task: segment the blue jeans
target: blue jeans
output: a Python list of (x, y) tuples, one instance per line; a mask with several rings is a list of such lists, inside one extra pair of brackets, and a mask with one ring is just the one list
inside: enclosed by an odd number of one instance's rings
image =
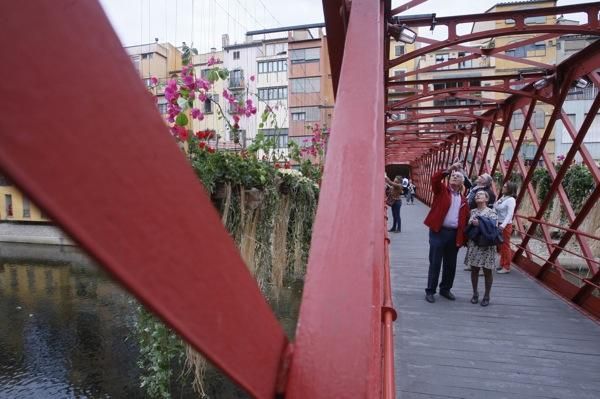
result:
[(457, 256), (459, 248), (456, 245), (456, 239), (457, 229), (443, 228), (437, 233), (430, 230), (429, 235), (429, 242), (430, 246), (429, 253), (429, 261), (428, 284), (426, 289), (426, 293), (435, 295), (439, 279), (440, 269), (442, 269), (442, 280), (439, 286), (441, 292), (448, 292), (452, 288), (456, 270)]
[(391, 231), (401, 231), (401, 223), (400, 210), (402, 205), (402, 201), (400, 200), (396, 200), (398, 201), (395, 201), (391, 208), (392, 211), (393, 223)]

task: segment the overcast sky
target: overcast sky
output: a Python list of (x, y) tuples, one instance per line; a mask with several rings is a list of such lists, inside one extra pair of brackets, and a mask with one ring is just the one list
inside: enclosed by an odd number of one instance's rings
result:
[[(322, 0), (100, 0), (124, 46), (153, 42), (156, 37), (162, 42), (170, 42), (179, 46), (184, 41), (188, 43), (192, 42), (201, 52), (208, 51), (212, 46), (221, 49), (221, 34), (229, 33), (231, 43), (243, 41), (246, 31), (286, 26), (323, 22)], [(410, 10), (406, 14), (435, 13), (439, 16), (479, 13), (484, 12), (498, 2), (490, 0), (430, 0)], [(557, 5), (563, 5), (590, 2), (585, 0), (559, 0)], [(408, 0), (392, 1), (393, 7), (406, 3)]]

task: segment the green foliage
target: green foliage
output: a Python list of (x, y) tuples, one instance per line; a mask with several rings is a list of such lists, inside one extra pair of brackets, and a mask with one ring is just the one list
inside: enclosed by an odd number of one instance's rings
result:
[(207, 190), (212, 193), (217, 185), (221, 183), (228, 183), (234, 185), (240, 185), (245, 188), (254, 188), (263, 189), (267, 183), (273, 181), (276, 171), (274, 167), (253, 157), (243, 157), (234, 153), (219, 151), (212, 153), (204, 151), (198, 151), (196, 155), (193, 159), (192, 164), (202, 182)]
[(179, 113), (176, 118), (176, 119), (175, 123), (180, 126), (185, 127), (188, 123), (188, 118), (186, 114), (184, 113)]
[(579, 211), (584, 201), (595, 188), (594, 178), (586, 166), (581, 164), (577, 164), (571, 166), (568, 170), (562, 182), (564, 188), (575, 212)]
[[(256, 277), (266, 294), (272, 285), (270, 279), (273, 256), (273, 234), (276, 210), (282, 200), (290, 200), (290, 212), (287, 237), (287, 268), (284, 279), (303, 278), (309, 251), (312, 229), (318, 198), (318, 185), (312, 180), (292, 170), (279, 170), (269, 163), (260, 161), (254, 156), (242, 156), (235, 153), (202, 151), (192, 144), (189, 155), (192, 165), (208, 192), (216, 194), (218, 188), (228, 185), (232, 188), (228, 206), (226, 227), (239, 246), (244, 223), (249, 222), (248, 210), (242, 210), (241, 193), (244, 189), (257, 188), (262, 192), (262, 199), (256, 212), (260, 212), (256, 229), (254, 260), (257, 266)], [(185, 353), (183, 341), (161, 322), (140, 306), (136, 330), (140, 349), (138, 365), (142, 370), (141, 384), (150, 398), (171, 398), (170, 388), (174, 379), (173, 370), (182, 366)], [(223, 213), (226, 199), (213, 197), (213, 201)]]
[(193, 55), (198, 55), (198, 50), (195, 48), (189, 46), (184, 42), (183, 41), (181, 49), (182, 53), (182, 64), (184, 65), (188, 65), (191, 63)]
[(141, 387), (145, 389), (150, 398), (171, 398), (170, 389), (171, 382), (173, 375), (173, 363), (177, 363), (182, 364), (184, 353), (184, 347), (182, 342), (177, 335), (168, 328), (143, 307), (138, 306), (138, 318), (136, 328), (137, 335), (140, 351), (140, 355), (138, 361), (138, 365), (142, 371), (141, 382)]
[(547, 169), (539, 167), (535, 169), (532, 180), (532, 183), (537, 192), (538, 200), (542, 201), (548, 194), (551, 184), (550, 175)]
[(268, 160), (277, 161), (281, 160), (277, 156), (277, 143), (275, 138), (265, 136), (263, 132), (259, 130), (253, 142), (247, 148), (248, 153), (254, 157), (254, 158), (258, 158), (258, 154), (261, 150), (265, 154), (270, 154), (275, 156)]

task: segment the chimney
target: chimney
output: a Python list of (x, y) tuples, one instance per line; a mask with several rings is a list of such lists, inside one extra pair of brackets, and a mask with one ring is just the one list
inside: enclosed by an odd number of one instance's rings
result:
[(229, 35), (227, 34), (223, 34), (222, 37), (222, 47), (224, 48), (229, 46)]

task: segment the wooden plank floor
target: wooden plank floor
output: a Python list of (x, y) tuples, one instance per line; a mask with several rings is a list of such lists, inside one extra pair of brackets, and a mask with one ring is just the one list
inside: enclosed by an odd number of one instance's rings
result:
[[(428, 230), (422, 223), (429, 208), (415, 201), (415, 205), (402, 205), (402, 233), (391, 233), (390, 260), (391, 264), (393, 299), (399, 315), (394, 327), (397, 399), (451, 398), (498, 399), (559, 398), (600, 399), (600, 325), (580, 313), (526, 275), (515, 269), (508, 275), (494, 275), (490, 306), (486, 308), (469, 303), (471, 293), (469, 272), (463, 271), (464, 250), (459, 253), (456, 278), (453, 290), (458, 300), (452, 302), (438, 295), (434, 304), (427, 303), (424, 298), (428, 267)], [(483, 290), (483, 277), (480, 277), (480, 297)]]

